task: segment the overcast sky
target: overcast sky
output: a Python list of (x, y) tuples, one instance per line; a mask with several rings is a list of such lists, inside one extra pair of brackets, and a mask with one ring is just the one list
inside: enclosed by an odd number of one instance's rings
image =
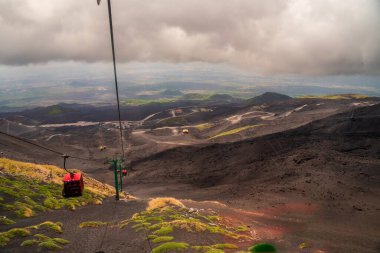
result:
[[(121, 62), (139, 61), (148, 62), (186, 62), (197, 61), (213, 63), (227, 63), (243, 69), (268, 74), (345, 75), (357, 74), (368, 75), (380, 75), (380, 1), (370, 0), (243, 0), (112, 0), (113, 8), (114, 30), (116, 39), (117, 59)], [(10, 66), (15, 65), (38, 64), (53, 61), (74, 61), (95, 62), (111, 60), (107, 12), (107, 5), (105, 0), (98, 7), (95, 0), (0, 0), (0, 64)]]

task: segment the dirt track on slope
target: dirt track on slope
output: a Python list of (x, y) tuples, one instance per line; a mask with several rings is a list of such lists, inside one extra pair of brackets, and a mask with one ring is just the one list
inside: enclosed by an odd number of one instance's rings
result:
[(298, 211), (313, 209), (304, 222), (304, 227), (295, 234), (289, 233), (292, 238), (299, 242), (303, 240), (319, 246), (327, 252), (378, 252), (380, 244), (378, 236), (379, 231), (380, 191), (380, 137), (379, 127), (380, 105), (356, 110), (354, 120), (348, 112), (327, 118), (296, 129), (239, 142), (199, 147), (178, 147), (135, 162), (133, 166), (135, 170), (126, 181), (132, 192), (138, 195), (167, 195), (198, 200), (217, 200), (232, 207), (240, 207), (247, 211), (273, 213), (280, 218), (290, 216), (296, 219), (302, 217)]
[[(126, 189), (144, 200), (153, 196), (172, 196), (182, 199), (218, 201), (228, 206), (216, 209), (227, 217), (238, 217), (257, 230), (260, 236), (275, 240), (283, 252), (294, 252), (300, 243), (306, 242), (313, 247), (299, 252), (376, 253), (380, 250), (379, 232), (380, 186), (380, 149), (379, 118), (375, 116), (380, 114), (380, 106), (357, 109), (353, 118), (351, 113), (335, 116), (306, 125), (296, 129), (233, 143), (179, 147), (175, 148), (168, 144), (152, 144), (144, 139), (136, 151), (132, 165), (133, 170), (126, 182)], [(65, 231), (63, 237), (73, 242), (80, 237), (81, 244), (68, 245), (68, 252), (125, 252), (126, 248), (134, 250), (126, 252), (150, 252), (143, 234), (132, 233), (128, 230), (124, 233), (111, 227), (106, 234), (104, 228), (83, 231), (77, 227), (81, 221), (124, 219), (145, 208), (145, 201), (125, 203), (120, 202), (113, 217), (113, 201), (109, 200), (102, 206), (90, 206), (79, 209), (75, 212), (67, 211), (54, 211), (46, 216), (25, 220), (26, 224), (34, 224), (44, 220), (64, 221)], [(103, 163), (106, 154), (96, 151), (98, 143), (85, 143), (93, 149), (88, 149), (78, 146), (79, 152), (99, 158), (92, 164), (83, 164), (79, 161), (73, 161), (72, 166), (76, 163), (97, 178), (112, 184), (112, 173)], [(37, 150), (18, 142), (7, 140), (1, 145), (18, 150), (13, 158), (26, 161), (47, 161), (52, 163), (61, 164), (60, 158), (52, 158), (51, 154)], [(82, 136), (89, 140), (98, 130), (90, 128)], [(108, 130), (109, 144), (116, 140), (117, 132)], [(99, 244), (104, 235), (107, 239), (101, 248)], [(137, 154), (146, 151), (151, 151), (151, 156)], [(205, 204), (193, 203), (203, 208)], [(62, 145), (57, 139), (56, 146)], [(75, 130), (80, 135), (81, 130)], [(69, 144), (78, 145), (74, 142)]]

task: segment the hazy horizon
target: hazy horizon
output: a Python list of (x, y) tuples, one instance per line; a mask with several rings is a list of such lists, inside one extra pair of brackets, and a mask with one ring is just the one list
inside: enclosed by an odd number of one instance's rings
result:
[[(266, 90), (278, 92), (293, 96), (308, 94), (315, 95), (341, 93), (358, 93), (380, 97), (380, 3), (374, 0), (359, 1), (284, 1), (280, 0), (266, 1), (239, 0), (235, 2), (225, 1), (184, 1), (176, 6), (169, 0), (163, 0), (158, 3), (147, 1), (124, 1), (112, 0), (116, 53), (120, 85), (124, 88), (137, 85), (149, 87), (156, 84), (190, 82), (203, 84), (207, 90), (207, 84), (219, 84), (231, 92), (232, 87), (249, 87), (253, 91), (244, 95), (252, 96)], [(2, 37), (0, 51), (0, 106), (31, 105), (64, 102), (90, 102), (97, 97), (101, 101), (112, 102), (113, 78), (106, 1), (98, 7), (95, 0), (74, 1), (44, 0), (40, 1), (26, 0), (6, 0), (0, 2), (0, 33), (7, 35)], [(129, 97), (128, 89), (124, 89), (121, 97)], [(84, 100), (86, 93), (93, 93), (88, 101)]]

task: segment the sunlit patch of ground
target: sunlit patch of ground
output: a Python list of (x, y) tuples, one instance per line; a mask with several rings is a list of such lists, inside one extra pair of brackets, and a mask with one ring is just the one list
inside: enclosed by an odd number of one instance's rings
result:
[(255, 125), (250, 125), (233, 129), (223, 132), (220, 133), (216, 135), (209, 138), (209, 140), (217, 138), (234, 134), (250, 129), (258, 127), (263, 126), (263, 124), (259, 124)]
[[(47, 183), (52, 183), (61, 185), (63, 176), (67, 173), (64, 169), (51, 165), (46, 165), (29, 163), (12, 160), (5, 158), (0, 158), (0, 168), (2, 172), (8, 175), (26, 177), (27, 179), (31, 179), (36, 180)], [(114, 195), (114, 188), (106, 184), (100, 182), (86, 175), (84, 177), (86, 189), (97, 194), (105, 196), (110, 196)], [(74, 170), (72, 171), (79, 172), (79, 170)]]
[(184, 200), (183, 203), (187, 206), (197, 207), (200, 210), (206, 210), (216, 213), (225, 226), (238, 228), (249, 233), (253, 240), (248, 242), (235, 242), (228, 237), (224, 237), (223, 243), (233, 243), (243, 250), (257, 243), (268, 242), (274, 245), (284, 252), (310, 252), (314, 253), (319, 252), (326, 252), (311, 243), (303, 241), (301, 238), (295, 239), (297, 234), (302, 233), (307, 227), (307, 220), (311, 217), (318, 211), (318, 206), (314, 204), (299, 202), (289, 203), (265, 209), (261, 209), (260, 211), (235, 208), (215, 201), (206, 201), (200, 202), (189, 200)]
[[(119, 222), (120, 228), (130, 227), (137, 232), (143, 231), (146, 235), (147, 239), (153, 244), (152, 252), (167, 252), (164, 250), (189, 249), (199, 252), (235, 252), (238, 250), (245, 250), (256, 240), (248, 227), (243, 224), (234, 226), (227, 220), (223, 217), (219, 216), (215, 211), (195, 208), (187, 207), (179, 200), (172, 198), (157, 198), (149, 201), (146, 210), (135, 214), (132, 218)], [(198, 246), (194, 241), (183, 239), (197, 234), (213, 238), (209, 244), (203, 241)], [(178, 234), (183, 234), (179, 238)], [(219, 203), (213, 203), (215, 206)]]
[[(102, 200), (113, 193), (113, 188), (86, 176), (85, 179), (85, 189), (82, 196), (75, 198), (64, 198), (62, 195), (62, 181), (63, 175), (68, 172), (55, 166), (26, 163), (0, 158), (0, 169), (2, 173), (0, 177), (0, 209), (12, 218), (28, 218), (50, 210), (54, 210), (64, 208), (74, 211), (77, 207), (89, 204), (102, 204)], [(10, 222), (5, 220), (3, 222)]]

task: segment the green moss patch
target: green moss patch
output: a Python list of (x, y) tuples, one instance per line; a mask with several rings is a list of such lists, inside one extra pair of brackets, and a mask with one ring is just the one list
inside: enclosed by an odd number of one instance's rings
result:
[(28, 229), (22, 228), (14, 228), (9, 230), (4, 234), (9, 238), (20, 237), (24, 237), (30, 235), (30, 231)]
[(210, 246), (217, 249), (237, 249), (238, 247), (236, 245), (232, 244), (217, 244)]
[(175, 238), (172, 236), (160, 236), (155, 238), (151, 241), (154, 243), (158, 243), (171, 241)]
[(173, 227), (171, 226), (164, 226), (159, 229), (153, 232), (153, 234), (160, 236), (161, 235), (165, 235), (169, 234), (173, 232)]
[(242, 225), (238, 226), (235, 230), (235, 231), (240, 232), (242, 232), (249, 231), (249, 227), (245, 225)]
[(31, 234), (30, 230), (29, 230), (25, 228), (14, 228), (4, 232), (0, 233), (0, 247), (6, 246), (11, 239), (17, 237), (25, 237)]
[(86, 221), (88, 222), (84, 222), (80, 223), (79, 227), (82, 228), (90, 227), (91, 228), (96, 228), (107, 224), (107, 222), (97, 221)]
[[(174, 205), (172, 201), (161, 201), (154, 204), (150, 203), (146, 211), (134, 214), (130, 219), (121, 221), (118, 227), (123, 228), (129, 226), (137, 232), (144, 230), (149, 241), (162, 245), (157, 246), (153, 252), (166, 252), (168, 245), (176, 245), (175, 241), (176, 237), (174, 232), (179, 230), (183, 233), (194, 233), (205, 234), (210, 233), (222, 235), (220, 238), (227, 238), (241, 242), (249, 242), (254, 240), (249, 233), (249, 229), (246, 225), (241, 225), (237, 227), (231, 227), (224, 223), (224, 219), (215, 215), (207, 215), (207, 212), (202, 214), (198, 211), (193, 209), (189, 209), (182, 205)], [(235, 244), (226, 244), (222, 241), (218, 244), (203, 246), (192, 246), (188, 245), (191, 249), (199, 251), (203, 253), (214, 253), (223, 252), (227, 249), (239, 249)]]
[(37, 246), (38, 252), (42, 250), (47, 250), (54, 251), (61, 250), (63, 245), (65, 245), (69, 243), (69, 241), (62, 238), (52, 238), (47, 236), (43, 234), (35, 234), (33, 239), (26, 240), (22, 242), (20, 246), (25, 247)]
[(4, 217), (0, 217), (0, 225), (8, 225), (13, 224), (16, 222), (8, 218), (3, 216)]
[(210, 246), (194, 246), (191, 248), (199, 252), (204, 253), (224, 253), (224, 250), (214, 248)]
[[(103, 200), (104, 196), (97, 194), (85, 189), (81, 197), (71, 198), (64, 198), (62, 195), (62, 185), (54, 183), (48, 183), (19, 176), (5, 176), (0, 178), (0, 197), (8, 201), (0, 201), (0, 209), (13, 213), (15, 217), (24, 218), (32, 217), (39, 213), (49, 210), (55, 210), (65, 208), (70, 210), (74, 210), (78, 207), (89, 204), (96, 203)], [(0, 219), (0, 224), (3, 222)]]
[(20, 246), (25, 247), (34, 246), (32, 245), (38, 244), (38, 241), (33, 239), (34, 240), (26, 240), (21, 243)]
[(214, 244), (216, 245), (202, 246), (192, 246), (191, 248), (202, 253), (223, 253), (224, 251), (224, 249), (238, 249), (238, 247), (236, 245), (232, 244)]
[[(21, 245), (26, 247), (35, 245), (39, 244), (43, 242), (51, 241), (56, 244), (66, 244), (69, 242), (61, 238), (51, 238), (43, 234), (35, 232), (42, 229), (46, 230), (47, 229), (52, 231), (56, 233), (63, 233), (62, 225), (63, 226), (61, 222), (55, 222), (48, 221), (32, 226), (21, 228), (13, 228), (5, 232), (0, 233), (0, 248), (5, 246), (14, 238), (18, 238), (34, 236), (33, 237), (33, 239), (28, 239), (22, 242)], [(33, 236), (33, 231), (35, 234)]]
[(53, 241), (54, 240), (50, 240), (48, 241), (42, 242), (38, 244), (38, 247), (45, 250), (49, 250), (54, 251), (60, 250), (63, 248), (58, 244)]
[(152, 249), (151, 253), (162, 253), (172, 251), (177, 251), (175, 252), (187, 250), (186, 249), (189, 247), (189, 244), (182, 242), (166, 242)]
[(6, 246), (10, 240), (11, 239), (7, 237), (4, 233), (0, 233), (0, 247)]
[(64, 225), (60, 222), (56, 222), (56, 223), (49, 221), (47, 221), (42, 223), (38, 225), (37, 224), (37, 228), (47, 228), (52, 230), (58, 233), (62, 233), (63, 231), (62, 226)]

